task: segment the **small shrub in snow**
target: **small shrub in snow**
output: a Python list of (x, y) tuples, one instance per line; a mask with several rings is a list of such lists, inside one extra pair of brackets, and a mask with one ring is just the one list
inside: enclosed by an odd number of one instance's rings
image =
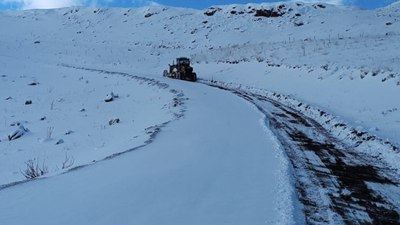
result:
[(8, 140), (10, 141), (15, 140), (21, 137), (29, 131), (30, 130), (26, 129), (23, 125), (19, 125), (18, 129), (14, 131), (8, 135)]
[(68, 135), (69, 135), (73, 133), (73, 131), (72, 130), (68, 130), (63, 134)]
[(74, 161), (74, 157), (68, 156), (68, 154), (66, 154), (65, 157), (64, 161), (62, 163), (62, 169), (67, 169), (71, 167), (72, 165), (73, 167)]
[(329, 69), (329, 65), (327, 64), (323, 65), (320, 67), (326, 71), (330, 70)]
[(34, 160), (29, 160), (25, 162), (26, 166), (26, 169), (23, 171), (21, 171), (22, 175), (27, 179), (31, 180), (44, 175), (44, 174), (48, 173), (48, 169), (46, 165), (45, 167), (44, 161), (40, 167), (39, 164), (36, 159), (32, 159)]
[(21, 124), (21, 122), (17, 122), (19, 121), (15, 122), (14, 122), (9, 125), (11, 126), (20, 126)]
[(51, 139), (54, 128), (55, 127), (49, 127), (48, 126), (47, 131), (46, 139), (49, 140)]

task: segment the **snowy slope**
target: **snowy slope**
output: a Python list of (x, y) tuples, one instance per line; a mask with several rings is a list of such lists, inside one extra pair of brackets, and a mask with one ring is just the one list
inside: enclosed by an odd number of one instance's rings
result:
[[(186, 9), (163, 7), (155, 7), (135, 9), (82, 9), (78, 8), (41, 11), (36, 10), (10, 13), (3, 12), (0, 21), (2, 27), (8, 27), (7, 32), (1, 33), (0, 46), (3, 57), (44, 61), (49, 64), (96, 65), (100, 63), (105, 67), (157, 76), (175, 56), (190, 55), (198, 63), (197, 67), (202, 77), (247, 84), (288, 94), (313, 104), (344, 118), (355, 127), (360, 126), (385, 139), (399, 143), (398, 123), (399, 106), (393, 97), (398, 94), (399, 76), (399, 57), (397, 49), (399, 45), (399, 28), (398, 4), (374, 11), (368, 11), (323, 4), (277, 3), (275, 4), (256, 4), (223, 6), (201, 11)], [(279, 17), (255, 17), (257, 10), (274, 8), (276, 12), (281, 4), (283, 15)], [(234, 67), (226, 62), (261, 62), (255, 67), (251, 64), (242, 63)], [(243, 78), (241, 71), (250, 71), (255, 78)], [(204, 15), (209, 13), (216, 11), (212, 16)], [(216, 67), (209, 65), (219, 63)]]
[[(94, 164), (81, 170), (23, 185), (1, 190), (0, 211), (7, 210), (0, 218), (10, 224), (25, 224), (30, 215), (28, 202), (45, 201), (44, 208), (55, 217), (36, 216), (37, 221), (52, 223), (59, 219), (66, 223), (86, 224), (89, 217), (101, 225), (120, 217), (120, 224), (132, 218), (131, 212), (135, 211), (136, 224), (155, 224), (163, 220), (176, 224), (221, 224), (302, 223), (301, 207), (297, 204), (289, 163), (268, 127), (263, 126), (254, 106), (231, 95), (200, 85), (165, 80), (160, 74), (177, 56), (190, 56), (195, 63), (194, 68), (201, 79), (217, 81), (230, 87), (276, 97), (271, 93), (283, 94), (285, 99), (276, 98), (323, 124), (325, 128), (350, 146), (356, 142), (353, 137), (365, 131), (379, 141), (362, 145), (357, 150), (379, 158), (391, 168), (398, 169), (400, 134), (400, 106), (397, 98), (400, 94), (400, 57), (398, 52), (400, 29), (399, 3), (373, 11), (368, 11), (325, 4), (292, 3), (284, 3), (217, 6), (204, 10), (163, 7), (159, 6), (130, 9), (71, 8), (0, 13), (0, 40), (0, 117), (4, 122), (0, 123), (0, 186), (24, 179), (25, 163), (31, 160), (48, 170), (46, 176), (58, 174), (83, 165)], [(85, 218), (83, 208), (62, 216), (50, 203), (56, 198), (67, 210), (80, 201), (93, 210), (90, 216)], [(7, 136), (18, 129), (19, 124), (30, 130), (20, 139), (9, 141)], [(112, 92), (119, 96), (108, 104), (103, 100)], [(349, 130), (329, 129), (340, 123), (346, 124)], [(122, 157), (95, 163), (127, 151)], [(66, 195), (59, 196), (68, 190), (74, 195), (73, 199)], [(109, 125), (110, 119), (120, 119), (120, 123)], [(114, 208), (120, 209), (110, 216), (105, 213)], [(323, 110), (329, 117), (317, 118)], [(191, 212), (182, 217), (176, 216), (183, 211)], [(160, 213), (160, 217), (149, 217), (156, 211)], [(305, 112), (305, 106), (309, 106), (315, 111)], [(55, 191), (42, 194), (42, 188)], [(181, 136), (187, 137), (181, 142), (175, 139)], [(89, 192), (94, 185), (99, 192)], [(32, 100), (32, 104), (25, 105), (26, 100)], [(101, 193), (108, 193), (101, 199)]]
[[(155, 81), (137, 80), (131, 77), (115, 76), (104, 74), (95, 75), (70, 68), (50, 66), (22, 61), (23, 68), (15, 61), (8, 61), (7, 65), (3, 66), (0, 87), (0, 93), (2, 97), (2, 127), (0, 131), (1, 148), (0, 169), (0, 185), (24, 179), (23, 175), (26, 169), (26, 162), (31, 160), (47, 170), (49, 174), (58, 173), (75, 166), (89, 164), (115, 154), (143, 144), (150, 137), (150, 133), (154, 126), (176, 119), (176, 114), (180, 114), (180, 106), (173, 107), (175, 94), (170, 92), (169, 86), (159, 84)], [(28, 131), (25, 135), (18, 139), (10, 141), (8, 137), (22, 125)], [(117, 97), (111, 102), (104, 101), (111, 92)], [(27, 105), (27, 101), (33, 102)]]
[[(2, 35), (3, 48), (14, 49), (21, 47), (29, 49), (41, 49), (44, 53), (53, 50), (53, 45), (61, 42), (66, 45), (56, 47), (59, 54), (71, 52), (81, 55), (89, 55), (108, 64), (117, 63), (126, 63), (133, 59), (139, 61), (144, 59), (133, 55), (143, 51), (151, 55), (152, 60), (163, 61), (160, 65), (164, 66), (164, 55), (189, 51), (188, 54), (195, 55), (199, 62), (256, 60), (256, 59), (282, 63), (293, 66), (307, 64), (318, 67), (327, 64), (331, 67), (343, 67), (390, 70), (396, 70), (396, 62), (389, 62), (397, 56), (395, 49), (399, 25), (395, 13), (395, 5), (385, 10), (375, 11), (366, 11), (329, 5), (314, 5), (295, 3), (282, 3), (282, 16), (274, 18), (256, 17), (256, 10), (278, 8), (279, 4), (243, 5), (226, 6), (210, 11), (216, 13), (210, 16), (203, 14), (209, 12), (163, 7), (156, 7), (136, 9), (64, 9), (41, 11), (28, 11), (16, 13), (3, 13), (1, 21), (4, 26), (15, 23), (20, 24), (25, 29), (11, 29)], [(93, 47), (103, 46), (113, 56), (102, 60), (98, 49)], [(41, 41), (41, 44), (33, 45), (34, 41)], [(131, 56), (125, 59), (120, 55)], [(303, 45), (306, 51), (303, 57)], [(305, 25), (297, 26), (300, 22)]]
[[(6, 224), (25, 224), (30, 222), (46, 224), (158, 224), (162, 223), (173, 224), (292, 224), (304, 221), (292, 185), (289, 165), (277, 142), (270, 133), (261, 126), (261, 116), (255, 108), (246, 106), (245, 102), (231, 94), (209, 88), (203, 85), (164, 80), (188, 94), (187, 111), (184, 118), (174, 122), (165, 127), (152, 144), (115, 158), (59, 176), (9, 188), (0, 191), (0, 220)], [(41, 207), (33, 207), (28, 202), (37, 202)]]

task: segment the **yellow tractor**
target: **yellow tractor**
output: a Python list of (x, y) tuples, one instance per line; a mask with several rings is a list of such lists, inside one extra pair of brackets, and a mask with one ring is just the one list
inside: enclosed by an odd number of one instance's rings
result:
[(164, 69), (163, 76), (172, 78), (177, 79), (183, 80), (196, 81), (197, 79), (197, 75), (193, 71), (193, 67), (190, 66), (190, 58), (181, 57), (176, 59), (176, 64), (174, 63), (171, 65), (169, 65), (169, 71)]

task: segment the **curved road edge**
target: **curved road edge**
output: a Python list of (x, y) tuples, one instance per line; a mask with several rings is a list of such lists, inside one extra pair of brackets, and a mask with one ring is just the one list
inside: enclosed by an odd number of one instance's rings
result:
[[(300, 196), (300, 200), (304, 206), (307, 224), (398, 224), (400, 220), (400, 193), (398, 171), (387, 165), (385, 161), (361, 151), (356, 147), (361, 145), (357, 140), (351, 145), (337, 137), (315, 120), (308, 117), (302, 113), (278, 101), (258, 92), (252, 92), (251, 88), (238, 86), (233, 87), (229, 84), (202, 80), (201, 82), (207, 85), (230, 92), (244, 99), (254, 105), (265, 117), (264, 125), (270, 128), (281, 144), (292, 165), (296, 181), (296, 188)], [(368, 138), (363, 141), (375, 141), (377, 138)], [(356, 137), (363, 138), (365, 134), (359, 135), (355, 133)], [(279, 94), (271, 94), (275, 97)], [(321, 116), (328, 114), (324, 112)]]

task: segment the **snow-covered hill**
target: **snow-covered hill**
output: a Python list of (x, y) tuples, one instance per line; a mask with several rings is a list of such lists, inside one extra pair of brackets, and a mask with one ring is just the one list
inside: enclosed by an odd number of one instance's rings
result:
[[(305, 101), (316, 104), (338, 116), (342, 116), (354, 126), (361, 126), (377, 135), (399, 142), (397, 129), (391, 125), (399, 125), (398, 114), (399, 105), (393, 101), (400, 84), (399, 65), (400, 58), (398, 53), (400, 24), (399, 19), (399, 3), (374, 11), (369, 11), (324, 4), (283, 3), (269, 4), (255, 4), (222, 6), (200, 11), (189, 9), (162, 7), (148, 7), (137, 9), (87, 9), (75, 8), (1, 13), (0, 22), (1, 26), (7, 28), (7, 32), (2, 32), (0, 40), (1, 58), (16, 58), (20, 60), (43, 61), (49, 64), (96, 65), (102, 64), (104, 68), (115, 68), (139, 74), (152, 74), (157, 76), (176, 56), (187, 55), (193, 57), (201, 77), (219, 79), (239, 83), (243, 81), (252, 86), (270, 89), (287, 94), (292, 94)], [(251, 79), (242, 79), (242, 72), (234, 72), (241, 71), (255, 77)], [(240, 62), (239, 65), (226, 64)]]
[[(39, 48), (43, 51), (51, 49), (57, 44), (58, 54), (80, 48), (80, 54), (89, 55), (99, 60), (101, 56), (96, 54), (98, 45), (110, 50), (111, 57), (102, 60), (106, 63), (125, 63), (133, 59), (140, 62), (140, 58), (132, 56), (143, 51), (153, 56), (156, 60), (164, 62), (165, 54), (173, 52), (191, 54), (198, 62), (255, 61), (266, 61), (294, 66), (325, 66), (329, 69), (348, 67), (356, 69), (365, 68), (365, 72), (396, 72), (396, 47), (399, 27), (398, 5), (394, 5), (375, 11), (367, 11), (324, 4), (280, 3), (275, 4), (255, 4), (214, 7), (204, 11), (163, 7), (156, 7), (136, 9), (83, 9), (77, 8), (40, 11), (36, 10), (20, 12), (2, 13), (1, 24), (10, 28), (2, 36), (2, 41), (10, 50), (16, 47)], [(39, 45), (32, 45), (36, 41), (40, 41)], [(130, 56), (124, 60), (121, 55)]]
[[(390, 168), (398, 169), (400, 134), (400, 55), (398, 51), (400, 44), (400, 4), (396, 3), (384, 8), (370, 11), (326, 4), (307, 4), (299, 2), (216, 6), (201, 10), (156, 6), (133, 9), (68, 8), (49, 10), (35, 10), (0, 13), (0, 120), (0, 186), (25, 179), (26, 163), (32, 162), (49, 175), (62, 173), (68, 169), (93, 163), (151, 143), (161, 127), (183, 117), (186, 106), (193, 120), (215, 115), (227, 115), (225, 111), (216, 113), (204, 108), (207, 104), (195, 101), (229, 101), (233, 114), (226, 117), (226, 121), (238, 120), (234, 116), (249, 115), (237, 109), (234, 100), (209, 93), (198, 86), (167, 80), (161, 77), (162, 71), (178, 56), (188, 56), (192, 58), (195, 70), (202, 81), (221, 84), (233, 89), (263, 93), (294, 108), (317, 121), (345, 143), (372, 136), (376, 142), (357, 143), (361, 150), (383, 160)], [(280, 207), (290, 211), (287, 217), (273, 218), (283, 224), (301, 218), (296, 215), (297, 206), (284, 207), (292, 197), (290, 176), (286, 170), (278, 172), (284, 174), (276, 181), (282, 188), (284, 203), (271, 206), (275, 211)], [(236, 148), (205, 138), (211, 142), (210, 149), (232, 147), (229, 159), (245, 158)], [(120, 164), (133, 169), (144, 169), (140, 165), (153, 159), (147, 154), (138, 165)], [(202, 126), (185, 121), (181, 126), (173, 126), (188, 132), (190, 126)], [(183, 154), (179, 146), (169, 143), (175, 154)], [(211, 123), (235, 127), (212, 117)], [(255, 141), (251, 146), (267, 159)], [(274, 139), (265, 143), (260, 141), (260, 145), (278, 145)], [(154, 170), (175, 170), (164, 164)], [(123, 175), (116, 180), (118, 184), (127, 185)], [(139, 182), (151, 182), (140, 176), (133, 178)], [(25, 134), (17, 140), (11, 140), (14, 134)], [(246, 133), (241, 131), (234, 134), (234, 140)], [(190, 140), (198, 143), (202, 133)], [(281, 155), (277, 157), (283, 166), (286, 162)], [(230, 194), (240, 192), (243, 186), (239, 186)], [(114, 102), (104, 101), (114, 94)], [(200, 176), (198, 168), (188, 167)], [(254, 190), (252, 198), (263, 193)], [(175, 129), (166, 136), (178, 135)], [(196, 162), (191, 154), (188, 162)], [(205, 127), (198, 132), (209, 133)], [(224, 129), (218, 130), (210, 133), (223, 133)], [(82, 179), (69, 176), (66, 180)], [(212, 164), (212, 168), (218, 169), (218, 163)], [(164, 185), (169, 186), (171, 181), (165, 180)], [(198, 159), (206, 160), (207, 153)], [(266, 182), (261, 182), (260, 186), (268, 186)], [(199, 109), (198, 116), (192, 109)], [(106, 167), (95, 170), (104, 171)]]
[[(267, 89), (286, 94), (315, 105), (342, 118), (353, 126), (366, 130), (381, 137), (399, 143), (400, 107), (395, 96), (399, 95), (400, 75), (400, 57), (398, 52), (400, 29), (399, 3), (374, 11), (368, 11), (325, 4), (306, 4), (298, 3), (257, 4), (218, 6), (203, 10), (163, 7), (147, 7), (136, 9), (116, 9), (70, 8), (51, 10), (35, 10), (16, 12), (1, 12), (0, 17), (0, 26), (4, 28), (0, 37), (1, 67), (6, 76), (9, 71), (32, 79), (39, 75), (16, 71), (15, 67), (24, 68), (24, 62), (93, 67), (102, 69), (109, 68), (156, 77), (177, 56), (185, 55), (193, 57), (200, 77), (244, 84), (254, 87)], [(7, 89), (2, 89), (2, 98), (8, 98)], [(10, 122), (5, 122), (6, 129)], [(6, 117), (6, 121), (14, 120)]]

